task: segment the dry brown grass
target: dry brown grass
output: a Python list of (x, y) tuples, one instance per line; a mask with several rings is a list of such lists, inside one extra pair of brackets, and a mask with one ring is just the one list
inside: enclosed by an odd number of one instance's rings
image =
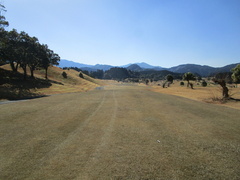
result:
[[(152, 84), (151, 87), (153, 87), (152, 91), (157, 92), (173, 95), (179, 96), (194, 100), (217, 104), (237, 109), (240, 109), (240, 102), (238, 101), (231, 100), (226, 102), (222, 100), (222, 93), (220, 85), (215, 85), (211, 84), (206, 87), (203, 87), (195, 83), (194, 85), (194, 89), (188, 88), (186, 87), (187, 82), (184, 82), (185, 86), (180, 86), (180, 82), (174, 80), (174, 84), (167, 88), (163, 88), (160, 86), (155, 85), (157, 84)], [(240, 88), (238, 85), (238, 88), (233, 88), (229, 87), (229, 93), (231, 97), (236, 99), (240, 99)]]
[(117, 83), (106, 87), (102, 90), (91, 91), (84, 93), (73, 93), (53, 96), (15, 103), (0, 105), (0, 160), (0, 179), (34, 179), (38, 180), (85, 179), (175, 179), (183, 180), (202, 179), (231, 179), (236, 180), (240, 178), (239, 158), (240, 126), (240, 111), (233, 109), (190, 100), (185, 98), (152, 92), (147, 87), (134, 85)]

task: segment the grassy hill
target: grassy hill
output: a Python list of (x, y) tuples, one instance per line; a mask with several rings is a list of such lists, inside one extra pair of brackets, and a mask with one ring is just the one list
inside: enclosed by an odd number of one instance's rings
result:
[[(13, 73), (9, 65), (0, 66), (0, 99), (7, 99), (12, 100), (17, 99), (30, 98), (54, 94), (66, 93), (79, 92), (83, 92), (91, 90), (104, 84), (99, 80), (94, 79), (84, 74), (83, 73), (84, 78), (79, 78), (79, 72), (71, 69), (69, 70), (64, 70), (58, 67), (53, 66), (49, 68), (48, 73), (48, 80), (44, 79), (45, 70), (36, 70), (34, 73), (35, 78), (28, 77), (24, 82), (23, 77), (23, 72), (20, 68), (17, 73)], [(63, 78), (62, 73), (65, 71), (67, 74), (67, 78)], [(30, 72), (28, 69), (28, 75)]]

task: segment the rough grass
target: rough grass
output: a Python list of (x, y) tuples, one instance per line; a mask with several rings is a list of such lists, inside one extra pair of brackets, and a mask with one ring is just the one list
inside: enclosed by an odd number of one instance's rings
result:
[(172, 83), (171, 86), (167, 88), (163, 88), (160, 86), (155, 85), (157, 84), (153, 84), (150, 86), (154, 88), (150, 89), (155, 92), (157, 92), (174, 95), (183, 97), (199, 101), (203, 101), (204, 102), (217, 104), (237, 109), (240, 109), (240, 101), (239, 103), (240, 97), (240, 87), (238, 86), (237, 88), (233, 88), (229, 86), (229, 93), (232, 98), (236, 99), (237, 100), (232, 100), (226, 101), (222, 99), (222, 93), (220, 85), (208, 84), (208, 86), (207, 87), (203, 87), (200, 85), (194, 84), (194, 89), (188, 88), (186, 86), (187, 83), (185, 81), (185, 86), (180, 86), (180, 82), (176, 81), (175, 80), (173, 85)]

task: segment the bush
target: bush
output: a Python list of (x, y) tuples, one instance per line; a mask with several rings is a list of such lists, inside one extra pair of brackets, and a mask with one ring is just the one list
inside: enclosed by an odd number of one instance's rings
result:
[(207, 86), (207, 82), (205, 81), (203, 81), (202, 84), (203, 87), (206, 87)]
[(79, 76), (80, 78), (84, 78), (83, 74), (80, 72)]
[(64, 71), (62, 74), (63, 77), (66, 78), (67, 78), (67, 73)]
[(184, 82), (180, 82), (180, 85), (183, 86), (184, 86)]
[(148, 79), (145, 81), (146, 85), (150, 84), (149, 83), (149, 80)]

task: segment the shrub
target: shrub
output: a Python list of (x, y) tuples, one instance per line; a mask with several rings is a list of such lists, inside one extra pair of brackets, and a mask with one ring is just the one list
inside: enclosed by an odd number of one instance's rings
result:
[(80, 78), (84, 78), (83, 74), (80, 72), (79, 76)]
[(203, 87), (206, 87), (207, 86), (207, 82), (205, 81), (203, 81), (202, 84)]
[(180, 82), (180, 85), (183, 86), (184, 86), (184, 82)]
[(149, 80), (148, 79), (145, 81), (146, 85), (150, 84), (149, 83)]
[(62, 74), (63, 77), (66, 78), (67, 78), (67, 73), (64, 71)]

